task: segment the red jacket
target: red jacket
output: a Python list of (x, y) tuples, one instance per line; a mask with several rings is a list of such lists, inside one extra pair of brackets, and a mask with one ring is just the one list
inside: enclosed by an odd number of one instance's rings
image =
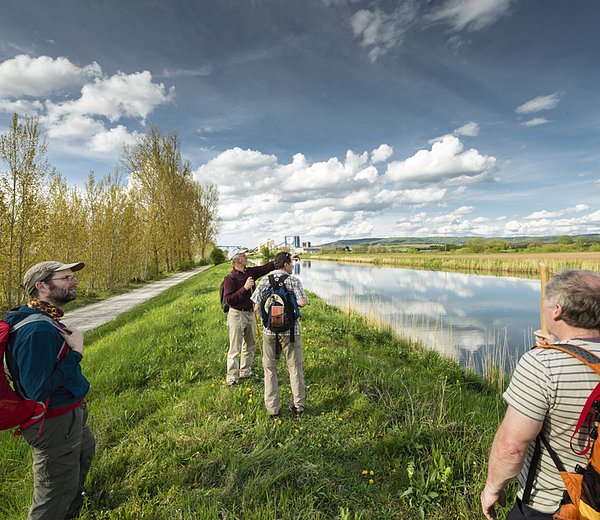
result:
[[(245, 289), (244, 285), (249, 277), (253, 277), (255, 281), (264, 275), (274, 270), (274, 262), (272, 261), (261, 266), (255, 267), (247, 267), (245, 271), (240, 271), (234, 268), (231, 272), (231, 276), (226, 276), (224, 280), (224, 298), (226, 302), (231, 308), (242, 311), (253, 311), (253, 304), (250, 298), (254, 290), (254, 287), (249, 290)], [(232, 275), (235, 279), (235, 282), (231, 277)]]

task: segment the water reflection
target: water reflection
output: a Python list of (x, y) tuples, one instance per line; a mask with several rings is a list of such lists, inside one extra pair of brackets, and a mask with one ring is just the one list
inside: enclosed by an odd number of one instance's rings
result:
[(489, 365), (500, 366), (510, 372), (519, 356), (533, 345), (532, 331), (539, 327), (539, 281), (510, 277), (501, 277), (380, 267), (319, 261), (304, 261), (295, 263), (295, 273), (302, 279), (304, 287), (314, 292), (329, 303), (345, 308), (351, 307), (364, 315), (377, 316), (403, 334), (420, 339), (425, 345), (457, 360), (462, 366), (473, 368), (481, 373)]

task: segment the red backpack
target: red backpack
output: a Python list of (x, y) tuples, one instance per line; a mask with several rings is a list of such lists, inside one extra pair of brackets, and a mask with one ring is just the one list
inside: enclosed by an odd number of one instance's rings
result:
[[(11, 333), (30, 323), (41, 320), (48, 321), (59, 330), (63, 330), (61, 326), (49, 317), (43, 314), (36, 313), (28, 316), (12, 327), (5, 320), (0, 320), (0, 357), (2, 361), (0, 365), (0, 430), (7, 430), (15, 427), (26, 428), (44, 417), (49, 403), (49, 397), (45, 403), (23, 398), (15, 390), (6, 366), (5, 355), (8, 346)], [(68, 351), (68, 346), (64, 342), (57, 357), (57, 362), (64, 358)]]

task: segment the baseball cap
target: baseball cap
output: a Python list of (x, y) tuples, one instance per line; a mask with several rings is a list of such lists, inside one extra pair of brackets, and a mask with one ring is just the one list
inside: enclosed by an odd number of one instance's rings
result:
[(43, 280), (52, 273), (70, 269), (75, 272), (80, 270), (86, 265), (82, 262), (66, 264), (55, 261), (45, 261), (32, 266), (25, 274), (23, 280), (23, 286), (29, 295), (33, 292), (36, 283)]
[(230, 261), (234, 259), (235, 256), (244, 253), (246, 253), (248, 250), (244, 248), (236, 248), (232, 250), (231, 250), (228, 255), (228, 258)]

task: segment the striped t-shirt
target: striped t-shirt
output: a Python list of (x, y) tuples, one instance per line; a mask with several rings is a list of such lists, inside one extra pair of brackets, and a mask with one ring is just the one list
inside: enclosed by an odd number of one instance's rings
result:
[[(573, 471), (576, 464), (584, 466), (590, 454), (579, 456), (574, 453), (570, 446), (570, 440), (584, 405), (591, 392), (600, 381), (600, 377), (585, 364), (566, 353), (552, 349), (537, 349), (526, 352), (521, 358), (513, 375), (509, 386), (503, 396), (506, 402), (515, 409), (533, 420), (544, 421), (543, 430), (544, 435), (563, 463), (567, 471)], [(552, 513), (558, 509), (565, 489), (560, 475), (543, 444), (528, 506), (541, 512)], [(518, 477), (519, 491), (518, 496), (522, 497), (535, 444), (534, 440), (529, 446), (524, 465)], [(570, 340), (563, 342), (583, 347), (600, 357), (600, 342), (577, 340)], [(583, 426), (578, 436), (573, 439), (573, 446), (577, 451), (581, 451), (587, 446), (588, 432), (587, 427)]]

